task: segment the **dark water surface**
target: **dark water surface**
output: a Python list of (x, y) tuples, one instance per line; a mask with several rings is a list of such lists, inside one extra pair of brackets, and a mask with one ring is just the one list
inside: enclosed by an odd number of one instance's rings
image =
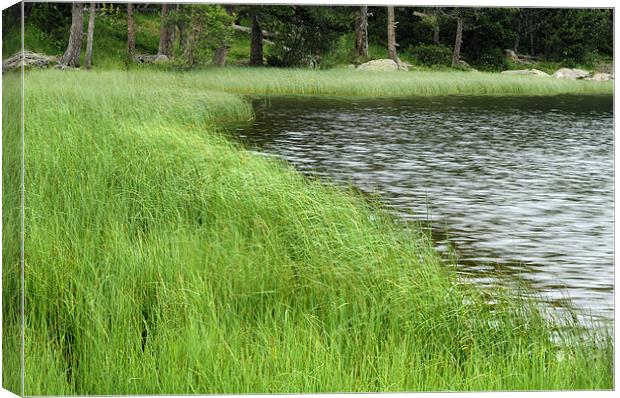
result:
[(455, 248), (459, 272), (469, 281), (485, 287), (518, 282), (527, 284), (558, 308), (565, 307), (567, 295), (582, 313), (595, 313), (606, 319), (613, 319), (613, 102), (611, 96), (558, 96), (554, 97), (458, 97), (387, 100), (345, 100), (306, 98), (280, 98), (255, 102), (257, 117), (252, 125), (238, 130), (237, 134), (253, 149), (283, 157), (304, 173), (320, 175), (339, 183), (352, 184), (363, 191), (379, 193), (387, 207), (403, 218), (430, 221), (438, 248), (444, 253), (449, 245)]

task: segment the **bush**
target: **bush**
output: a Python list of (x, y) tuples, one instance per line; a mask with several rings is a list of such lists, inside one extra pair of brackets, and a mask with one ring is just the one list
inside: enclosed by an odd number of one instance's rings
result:
[(333, 15), (326, 7), (279, 7), (273, 9), (277, 16), (263, 26), (267, 29), (281, 33), (281, 39), (276, 42), (267, 58), (268, 65), (273, 66), (289, 67), (310, 66), (316, 67), (320, 65), (323, 58), (327, 56), (332, 51), (338, 40), (343, 34), (349, 31), (348, 20), (348, 13), (344, 9)]
[(452, 49), (448, 46), (433, 44), (421, 44), (412, 48), (412, 54), (415, 62), (421, 65), (430, 66), (450, 66), (452, 59)]
[(578, 45), (572, 46), (567, 46), (562, 52), (561, 62), (566, 66), (572, 68), (585, 65), (590, 66), (594, 66), (599, 58), (597, 50), (590, 50)]
[(479, 59), (476, 66), (480, 69), (486, 71), (496, 71), (510, 69), (509, 61), (500, 48), (494, 48), (482, 54)]
[(366, 59), (358, 58), (355, 48), (355, 33), (349, 33), (344, 35), (343, 35), (337, 40), (333, 44), (332, 48), (325, 56), (320, 59), (320, 68), (331, 68), (333, 67), (351, 64), (356, 64), (365, 61)]

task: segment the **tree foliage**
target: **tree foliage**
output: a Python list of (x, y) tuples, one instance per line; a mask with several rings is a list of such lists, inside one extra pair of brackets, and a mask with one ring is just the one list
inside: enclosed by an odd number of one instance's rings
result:
[(319, 63), (321, 58), (332, 49), (337, 39), (343, 34), (351, 30), (351, 24), (355, 18), (354, 9), (343, 7), (319, 6), (274, 6), (264, 8), (265, 28), (277, 32), (280, 37), (268, 58), (268, 64), (275, 66), (299, 66)]
[[(463, 26), (461, 56), (469, 63), (483, 69), (496, 69), (504, 66), (502, 56), (504, 49), (513, 49), (518, 44), (517, 52), (537, 56), (547, 60), (568, 64), (591, 63), (597, 56), (611, 56), (613, 52), (613, 10), (609, 9), (486, 8), (472, 8), (396, 7), (396, 19), (398, 23), (398, 42), (401, 48), (405, 47), (413, 49), (422, 44), (439, 44), (453, 47), (457, 25), (454, 20), (457, 16), (463, 18)], [(369, 19), (369, 35), (371, 40), (380, 45), (386, 45), (386, 38), (384, 34), (386, 19), (385, 7), (369, 7), (373, 17)]]
[[(479, 69), (495, 70), (507, 67), (504, 50), (508, 49), (545, 61), (556, 62), (568, 66), (593, 63), (601, 58), (611, 58), (613, 51), (613, 9), (490, 8), (470, 7), (395, 7), (397, 52), (402, 56), (425, 65), (444, 65), (447, 49), (451, 49), (458, 58)], [(209, 64), (216, 49), (228, 48), (234, 41), (233, 23), (244, 25), (249, 35), (254, 25), (253, 63), (248, 50), (246, 64), (262, 65), (264, 41), (257, 35), (258, 29), (270, 33), (265, 38), (270, 47), (265, 53), (268, 64), (274, 66), (331, 66), (337, 57), (339, 63), (356, 63), (360, 61), (359, 45), (347, 38), (354, 37), (361, 7), (350, 6), (249, 5), (170, 4), (167, 17), (159, 18), (161, 4), (136, 3), (135, 15), (151, 15), (161, 20), (161, 28), (170, 29), (170, 47), (163, 52), (170, 56), (176, 65), (190, 67)], [(71, 5), (67, 3), (43, 3), (25, 3), (26, 23), (46, 37), (52, 47), (60, 51), (66, 49), (71, 21)], [(383, 6), (368, 6), (367, 37), (370, 52), (368, 57), (386, 56), (375, 48), (387, 49), (387, 8)], [(127, 29), (125, 6), (114, 3), (101, 3), (96, 14), (101, 18), (103, 31), (125, 37)], [(11, 13), (3, 13), (4, 31), (18, 27), (11, 24)]]
[(452, 56), (452, 50), (449, 46), (437, 44), (421, 44), (412, 48), (412, 55), (417, 64), (428, 66), (442, 66), (446, 67), (451, 64)]
[(559, 10), (543, 10), (536, 43), (536, 49), (546, 55), (553, 60), (564, 61), (572, 64), (591, 61), (598, 52), (612, 54), (613, 32), (613, 15), (611, 10), (561, 9)]
[(196, 64), (205, 63), (209, 55), (216, 49), (228, 45), (232, 38), (233, 33), (232, 24), (235, 18), (235, 14), (229, 14), (224, 7), (219, 5), (207, 4), (194, 4), (190, 5), (184, 5), (170, 12), (168, 17), (170, 22), (178, 26), (184, 27), (188, 31), (179, 35), (180, 41), (177, 51), (177, 55), (185, 66), (191, 67)]

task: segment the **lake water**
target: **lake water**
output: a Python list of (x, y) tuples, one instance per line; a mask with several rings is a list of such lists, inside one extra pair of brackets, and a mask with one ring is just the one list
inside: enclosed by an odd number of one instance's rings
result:
[(306, 98), (279, 98), (255, 102), (256, 122), (236, 132), (251, 149), (282, 157), (306, 174), (320, 175), (338, 183), (351, 184), (366, 192), (379, 193), (386, 206), (400, 217), (422, 221), (431, 227), (438, 250), (456, 254), (457, 269), (465, 281), (478, 284), (481, 288), (518, 283), (527, 285), (553, 307), (566, 308), (568, 298), (581, 314), (593, 314), (603, 320), (613, 319), (613, 100), (611, 96), (557, 96), (553, 97), (458, 97), (387, 100), (345, 100)]

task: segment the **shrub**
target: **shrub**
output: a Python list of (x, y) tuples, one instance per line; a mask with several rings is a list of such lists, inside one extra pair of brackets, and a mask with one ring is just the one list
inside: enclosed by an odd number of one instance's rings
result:
[(329, 68), (341, 65), (354, 64), (365, 61), (365, 59), (358, 58), (355, 49), (355, 37), (354, 33), (350, 33), (340, 36), (334, 43), (331, 50), (323, 57), (320, 60), (320, 68)]
[(480, 69), (486, 71), (495, 71), (509, 69), (510, 67), (507, 57), (503, 53), (501, 49), (497, 48), (494, 48), (482, 54), (479, 59), (476, 66)]
[(562, 52), (562, 57), (561, 62), (565, 65), (572, 68), (586, 65), (591, 66), (595, 65), (599, 57), (597, 50), (588, 50), (583, 47), (579, 46), (567, 46)]
[(349, 31), (347, 13), (342, 9), (339, 14), (333, 15), (324, 7), (290, 8), (274, 8), (273, 12), (277, 13), (277, 18), (272, 18), (270, 22), (265, 24), (266, 29), (279, 32), (281, 39), (276, 42), (267, 58), (268, 65), (287, 67), (310, 66), (316, 67), (320, 65), (323, 58), (331, 52), (336, 42), (344, 33)]
[(422, 65), (429, 66), (450, 66), (452, 58), (452, 49), (448, 46), (433, 44), (420, 44), (412, 48), (412, 54), (415, 62)]

